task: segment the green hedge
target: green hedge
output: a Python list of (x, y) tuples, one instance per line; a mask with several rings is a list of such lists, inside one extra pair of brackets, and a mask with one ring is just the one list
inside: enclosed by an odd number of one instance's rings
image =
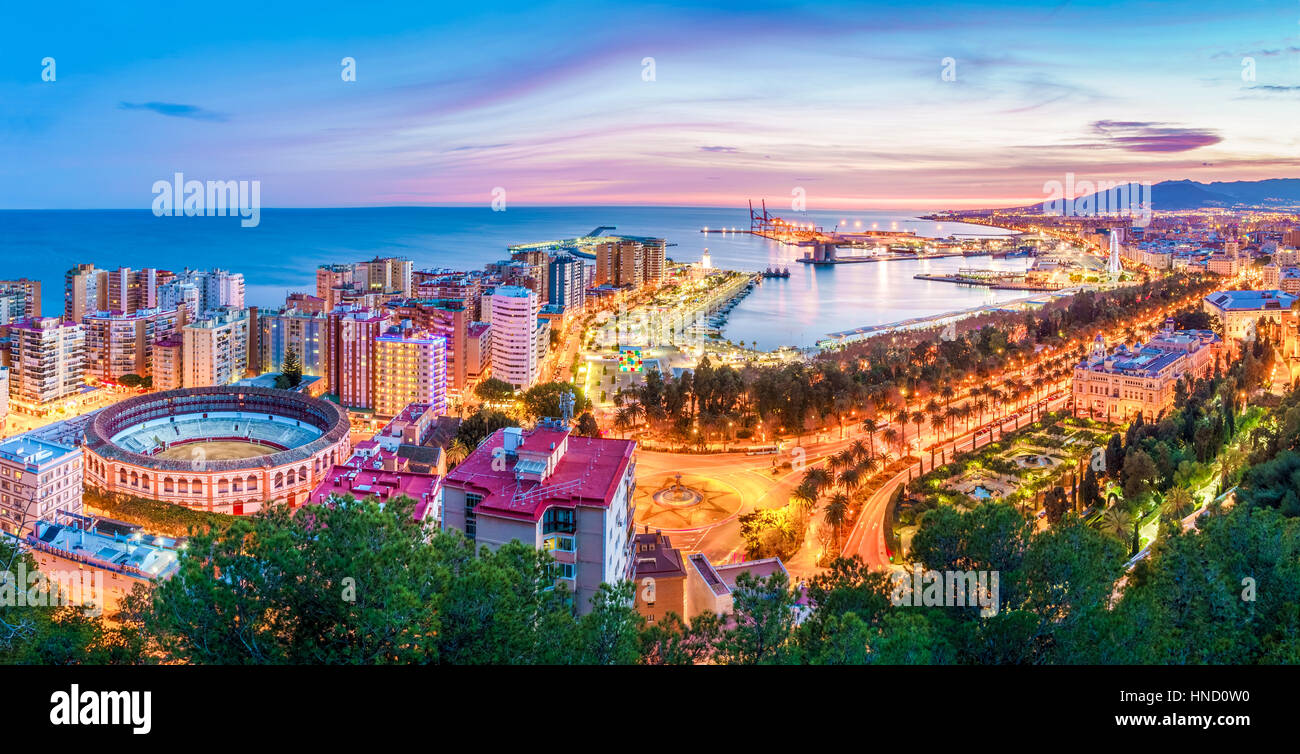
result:
[(180, 505), (139, 497), (112, 494), (87, 486), (82, 496), (84, 504), (103, 512), (107, 517), (142, 526), (151, 533), (156, 533), (174, 537), (188, 536), (192, 529), (203, 529), (209, 527), (222, 527), (234, 520), (235, 516), (192, 510)]

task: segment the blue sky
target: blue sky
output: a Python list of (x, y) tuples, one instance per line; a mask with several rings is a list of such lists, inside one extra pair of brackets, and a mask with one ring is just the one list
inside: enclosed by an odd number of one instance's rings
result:
[[(0, 208), (149, 208), (152, 184), (179, 171), (198, 180), (258, 179), (264, 206), (360, 206), (410, 204), (487, 204), (500, 186), (513, 204), (739, 204), (749, 197), (779, 200), (802, 188), (810, 209), (975, 206), (1042, 199), (1042, 184), (1071, 172), (1089, 180), (1226, 180), (1300, 176), (1300, 2), (1234, 2), (896, 3), (716, 3), (706, 9), (683, 3), (269, 3), (243, 7), (165, 3), (127, 11), (115, 4), (10, 7), (0, 19)], [(340, 60), (355, 58), (357, 81), (342, 82)], [(45, 57), (55, 58), (56, 81), (40, 80)], [(955, 60), (956, 81), (942, 80), (943, 58)], [(1254, 58), (1255, 81), (1243, 81), (1243, 58)], [(654, 81), (643, 80), (646, 57), (654, 58)]]

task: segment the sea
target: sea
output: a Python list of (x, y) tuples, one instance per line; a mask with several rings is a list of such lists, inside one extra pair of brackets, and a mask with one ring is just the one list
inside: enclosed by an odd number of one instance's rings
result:
[[(317, 265), (357, 261), (378, 255), (411, 257), (417, 268), (474, 269), (507, 257), (507, 245), (584, 236), (600, 226), (607, 233), (666, 238), (668, 257), (680, 262), (696, 262), (707, 248), (714, 267), (750, 271), (789, 267), (790, 277), (767, 279), (731, 311), (722, 336), (768, 350), (781, 346), (811, 347), (830, 333), (998, 303), (1026, 295), (1020, 291), (1006, 291), (913, 279), (917, 273), (939, 274), (967, 267), (1025, 270), (1030, 260), (983, 257), (906, 260), (813, 267), (795, 261), (805, 250), (743, 233), (702, 233), (703, 228), (749, 228), (748, 208), (598, 206), (594, 207), (508, 207), (502, 212), (486, 207), (407, 207), (262, 210), (259, 225), (245, 229), (237, 217), (156, 217), (150, 210), (0, 210), (0, 279), (31, 278), (42, 280), (44, 314), (62, 314), (64, 272), (78, 263), (92, 263), (101, 268), (226, 269), (245, 274), (247, 305), (278, 307), (290, 291), (314, 292)], [(1004, 231), (983, 226), (918, 219), (923, 212), (875, 211), (781, 212), (787, 220), (843, 229), (909, 230), (928, 238), (1006, 235)]]

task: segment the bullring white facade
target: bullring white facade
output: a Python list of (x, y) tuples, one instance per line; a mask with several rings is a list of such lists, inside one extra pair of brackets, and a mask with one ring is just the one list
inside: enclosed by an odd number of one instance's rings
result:
[[(108, 494), (155, 499), (205, 511), (238, 515), (255, 513), (268, 504), (302, 505), (332, 466), (347, 459), (351, 452), (346, 413), (334, 404), (289, 391), (250, 387), (211, 387), (182, 389), (135, 397), (101, 411), (87, 427), (85, 446), (85, 483)], [(200, 449), (205, 442), (239, 442), (262, 446), (273, 452), (255, 457), (209, 460), (200, 453), (189, 459), (162, 458), (157, 455), (172, 448), (193, 445)]]

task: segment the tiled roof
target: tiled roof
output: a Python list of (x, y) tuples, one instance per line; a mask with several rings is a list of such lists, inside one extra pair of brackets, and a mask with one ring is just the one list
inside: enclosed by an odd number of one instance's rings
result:
[[(517, 458), (509, 457), (504, 468), (494, 468), (493, 449), (503, 447), (505, 430), (498, 430), (447, 475), (446, 484), (482, 495), (483, 499), (476, 508), (478, 512), (537, 521), (545, 509), (554, 505), (566, 507), (586, 506), (607, 507), (612, 503), (618, 484), (625, 476), (635, 448), (635, 441), (600, 438), (591, 438), (567, 435), (567, 451), (555, 464), (550, 474), (543, 482), (517, 481), (514, 470)], [(548, 452), (552, 441), (559, 447), (567, 433), (550, 430), (534, 430), (525, 434), (521, 447), (526, 451), (540, 445)]]

